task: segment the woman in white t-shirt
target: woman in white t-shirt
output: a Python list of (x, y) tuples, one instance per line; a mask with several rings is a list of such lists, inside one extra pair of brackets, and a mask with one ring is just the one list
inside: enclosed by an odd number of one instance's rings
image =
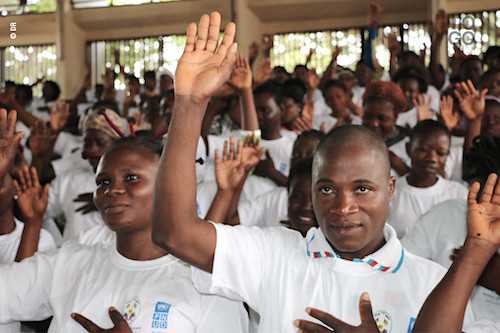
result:
[[(79, 322), (87, 329), (96, 328), (85, 317), (91, 318), (97, 326), (123, 328), (127, 327), (123, 321), (135, 332), (244, 332), (248, 325), (245, 311), (241, 304), (212, 296), (203, 296), (196, 291), (190, 277), (190, 267), (152, 243), (150, 214), (160, 147), (150, 141), (133, 138), (126, 138), (117, 141), (110, 147), (99, 163), (96, 179), (97, 188), (94, 194), (94, 201), (108, 227), (116, 232), (116, 243), (99, 244), (91, 247), (68, 241), (58, 250), (43, 254), (38, 254), (19, 263), (0, 267), (0, 292), (4, 301), (0, 304), (0, 322), (11, 320), (38, 320), (53, 316), (49, 332), (69, 331), (73, 332), (84, 331)], [(112, 304), (121, 315), (123, 320), (114, 311), (110, 311), (111, 321), (105, 310)]]
[(406, 148), (411, 160), (411, 168), (409, 174), (397, 179), (393, 200), (390, 205), (388, 223), (396, 229), (399, 239), (414, 227), (415, 221), (423, 214), (433, 206), (443, 201), (450, 199), (467, 198), (467, 188), (460, 183), (447, 180), (439, 176), (443, 171), (450, 148), (450, 133), (446, 126), (433, 120), (425, 120), (417, 123), (410, 136), (410, 140)]

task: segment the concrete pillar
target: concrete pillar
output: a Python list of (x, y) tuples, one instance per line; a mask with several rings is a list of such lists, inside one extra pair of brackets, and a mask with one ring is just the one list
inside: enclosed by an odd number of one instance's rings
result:
[(84, 32), (74, 21), (72, 5), (70, 0), (57, 0), (56, 21), (56, 43), (58, 51), (57, 68), (57, 80), (62, 92), (61, 98), (66, 99), (70, 99), (74, 97), (82, 83), (85, 69), (85, 36)]
[(263, 35), (262, 26), (261, 22), (249, 8), (248, 6), (249, 0), (234, 0), (234, 5), (235, 23), (237, 24), (236, 39), (238, 45), (238, 49), (243, 52), (244, 56), (248, 56), (248, 49), (252, 42), (254, 41), (260, 44)]

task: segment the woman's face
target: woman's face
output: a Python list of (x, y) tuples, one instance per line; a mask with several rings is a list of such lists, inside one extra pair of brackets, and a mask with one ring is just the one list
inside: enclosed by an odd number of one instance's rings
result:
[(118, 232), (122, 231), (127, 232), (151, 228), (150, 215), (151, 214), (155, 179), (159, 160), (157, 155), (143, 147), (124, 146), (113, 150), (104, 155), (98, 166), (96, 174), (96, 181), (97, 187), (94, 193), (94, 202), (108, 227), (114, 231)]
[(110, 136), (99, 130), (93, 129), (88, 129), (84, 134), (84, 140), (82, 153), (82, 157), (87, 159), (94, 169), (98, 166), (99, 160), (113, 140)]

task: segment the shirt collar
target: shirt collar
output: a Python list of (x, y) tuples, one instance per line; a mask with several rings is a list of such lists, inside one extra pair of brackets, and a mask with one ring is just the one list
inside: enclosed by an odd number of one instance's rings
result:
[[(397, 237), (396, 232), (390, 225), (385, 224), (384, 229), (384, 235), (386, 242), (379, 250), (363, 258), (357, 258), (353, 259), (353, 262), (364, 263), (379, 271), (384, 272), (396, 273), (400, 268), (404, 260), (404, 250), (400, 242)], [(308, 256), (315, 259), (328, 258), (342, 260), (338, 254), (334, 251), (319, 228), (311, 228), (306, 235), (307, 244), (306, 251)]]

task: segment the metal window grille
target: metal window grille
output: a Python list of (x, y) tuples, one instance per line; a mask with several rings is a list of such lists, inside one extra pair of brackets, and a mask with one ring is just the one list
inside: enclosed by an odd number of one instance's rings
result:
[[(56, 65), (57, 55), (55, 43), (48, 45), (24, 46), (12, 46), (0, 49), (3, 60), (3, 64), (2, 81), (10, 80), (17, 83), (28, 84), (33, 84), (39, 78), (44, 75), (47, 80), (56, 80), (57, 72), (57, 63)], [(34, 95), (41, 96), (41, 86), (39, 85), (33, 88)]]

